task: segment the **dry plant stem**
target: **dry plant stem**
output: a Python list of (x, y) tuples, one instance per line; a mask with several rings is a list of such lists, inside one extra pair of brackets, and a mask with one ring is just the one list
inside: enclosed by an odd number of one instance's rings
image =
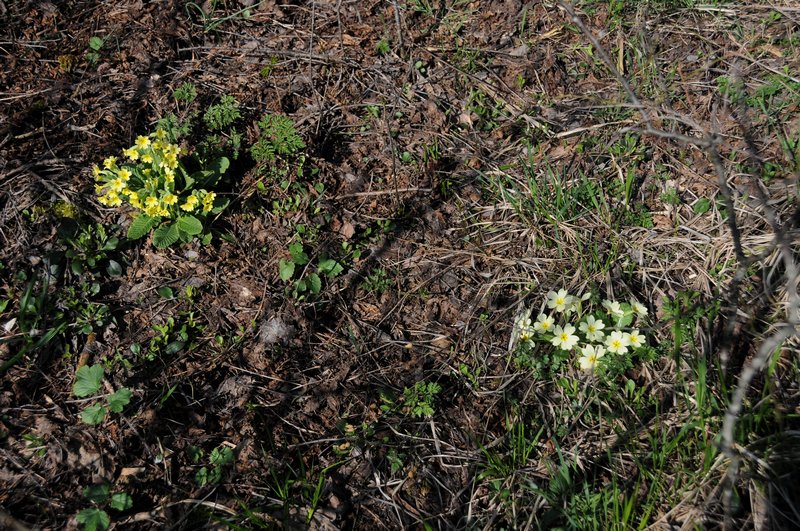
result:
[(399, 11), (398, 5), (396, 0), (392, 0), (395, 21), (397, 32), (398, 44), (401, 49), (403, 46), (403, 38), (402, 29)]

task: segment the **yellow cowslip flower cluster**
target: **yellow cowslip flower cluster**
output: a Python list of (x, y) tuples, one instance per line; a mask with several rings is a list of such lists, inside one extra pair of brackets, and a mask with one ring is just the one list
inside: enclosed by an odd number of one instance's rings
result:
[(111, 155), (103, 161), (102, 168), (96, 164), (92, 169), (96, 183), (95, 187), (99, 204), (115, 208), (126, 202), (135, 209), (142, 211), (146, 216), (171, 218), (180, 216), (180, 211), (189, 212), (199, 211), (206, 215), (212, 210), (216, 194), (205, 190), (176, 190), (176, 175), (186, 175), (179, 158), (183, 153), (179, 146), (168, 141), (167, 132), (160, 128), (147, 136), (137, 136), (133, 146), (122, 150), (122, 159)]
[[(583, 371), (592, 371), (606, 354), (613, 355), (626, 355), (631, 350), (636, 350), (646, 345), (646, 337), (636, 328), (630, 328), (636, 320), (641, 321), (647, 317), (648, 310), (644, 305), (634, 299), (627, 303), (609, 300), (603, 300), (602, 305), (604, 312), (585, 312), (582, 304), (589, 299), (588, 294), (581, 297), (571, 295), (564, 289), (548, 292), (546, 304), (551, 313), (540, 312), (535, 321), (532, 320), (532, 309), (525, 309), (516, 319), (513, 332), (515, 342), (523, 348), (527, 348), (537, 340), (549, 343), (558, 349), (568, 352), (576, 349), (581, 354), (576, 361)], [(574, 314), (574, 323), (568, 322)]]

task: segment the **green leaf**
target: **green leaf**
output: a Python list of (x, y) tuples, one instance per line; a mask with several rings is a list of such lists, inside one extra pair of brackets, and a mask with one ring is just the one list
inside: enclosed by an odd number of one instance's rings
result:
[(100, 389), (104, 372), (102, 365), (97, 364), (92, 366), (85, 365), (78, 369), (76, 376), (76, 380), (73, 386), (73, 394), (77, 397), (86, 397), (94, 394)]
[(214, 484), (219, 483), (222, 478), (222, 469), (219, 467), (214, 467), (209, 471), (208, 478), (208, 482)]
[(223, 211), (229, 206), (230, 202), (229, 198), (217, 198), (214, 203), (214, 206), (211, 211), (212, 214), (217, 214)]
[(153, 236), (153, 244), (157, 249), (165, 248), (177, 242), (180, 237), (180, 232), (176, 223), (167, 225), (163, 225), (154, 231)]
[(178, 217), (177, 224), (179, 229), (184, 232), (190, 235), (196, 235), (201, 233), (203, 229), (201, 221), (195, 217), (190, 215)]
[(90, 425), (96, 425), (102, 423), (107, 413), (107, 407), (101, 403), (86, 407), (81, 413), (80, 417), (83, 422)]
[(127, 236), (129, 239), (134, 240), (141, 238), (150, 232), (157, 222), (158, 218), (156, 218), (144, 215), (138, 215), (132, 222), (128, 229)]
[(623, 316), (618, 319), (616, 323), (616, 328), (625, 328), (631, 325), (633, 318), (633, 311), (628, 303), (620, 303), (620, 309), (624, 312)]
[(118, 277), (122, 275), (122, 267), (117, 261), (113, 260), (109, 260), (109, 262), (106, 269), (108, 274), (112, 277)]
[(209, 481), (209, 476), (207, 467), (203, 467), (197, 471), (195, 475), (195, 480), (197, 484), (201, 487), (205, 486)]
[(131, 508), (133, 504), (132, 498), (126, 493), (123, 492), (114, 494), (111, 499), (110, 506), (114, 509), (119, 511), (123, 511), (127, 510)]
[(192, 463), (198, 463), (201, 458), (203, 457), (204, 453), (201, 448), (195, 446), (189, 445), (186, 449), (187, 455)]
[(293, 277), (295, 269), (295, 263), (291, 261), (287, 261), (281, 258), (279, 261), (279, 274), (282, 281), (287, 281)]
[(84, 531), (105, 531), (110, 525), (110, 517), (105, 511), (95, 508), (89, 508), (79, 512), (76, 518), (78, 522), (84, 524)]
[(82, 493), (84, 497), (95, 503), (100, 504), (105, 503), (109, 496), (110, 492), (109, 484), (104, 482), (99, 484), (91, 485), (84, 488)]
[(294, 262), (298, 265), (302, 265), (307, 264), (309, 260), (308, 255), (304, 252), (303, 248), (303, 244), (299, 242), (296, 242), (289, 245), (289, 251), (292, 257), (293, 262)]
[(232, 449), (226, 446), (222, 446), (212, 450), (209, 460), (212, 465), (226, 465), (234, 463), (234, 455)]
[(711, 201), (706, 198), (701, 198), (694, 204), (693, 208), (694, 212), (698, 214), (702, 214), (706, 213), (710, 210), (711, 206)]
[(169, 356), (174, 355), (181, 351), (185, 345), (185, 341), (176, 340), (171, 342), (166, 346), (164, 353)]
[(230, 160), (226, 157), (221, 157), (215, 160), (211, 165), (210, 169), (221, 176), (226, 172), (230, 165)]
[(319, 294), (321, 290), (321, 281), (320, 276), (315, 273), (309, 274), (309, 281), (311, 292), (315, 294)]
[(329, 277), (334, 277), (340, 274), (343, 270), (343, 266), (333, 259), (328, 258), (324, 258), (319, 261), (319, 271)]
[(166, 299), (170, 299), (174, 298), (174, 294), (172, 289), (170, 287), (166, 286), (162, 286), (158, 288), (157, 287), (157, 292), (162, 298)]
[(132, 391), (127, 388), (121, 388), (107, 398), (108, 406), (111, 411), (115, 413), (121, 413), (125, 406), (129, 404), (132, 396)]
[(94, 36), (89, 39), (88, 44), (89, 48), (93, 50), (98, 51), (103, 47), (104, 41), (101, 37)]
[(116, 237), (112, 237), (104, 244), (101, 250), (114, 250), (118, 247), (119, 241), (120, 240)]

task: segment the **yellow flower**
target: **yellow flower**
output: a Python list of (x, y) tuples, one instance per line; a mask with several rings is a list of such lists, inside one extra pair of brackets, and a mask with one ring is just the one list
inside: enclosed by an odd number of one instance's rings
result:
[(146, 136), (138, 136), (135, 143), (136, 147), (141, 148), (139, 149), (144, 149), (150, 146), (152, 144), (151, 143), (150, 139)]
[(192, 212), (196, 208), (198, 203), (198, 198), (193, 195), (187, 198), (184, 204), (180, 206), (181, 209), (188, 212)]
[(147, 163), (151, 163), (153, 162), (153, 158), (151, 154), (149, 153), (143, 153), (141, 157), (142, 162)]
[(95, 179), (99, 179), (102, 175), (102, 170), (96, 165), (95, 164), (92, 168), (93, 176), (94, 174)]
[(152, 207), (157, 207), (159, 206), (159, 202), (157, 198), (152, 196), (150, 196), (146, 198), (145, 202), (145, 206), (149, 208)]
[(146, 215), (150, 216), (151, 217), (156, 217), (160, 215), (160, 208), (157, 204), (156, 206), (148, 206), (143, 209)]
[(131, 173), (128, 169), (124, 168), (121, 168), (117, 174), (120, 181), (126, 182), (129, 180), (132, 174)]
[(138, 160), (140, 155), (138, 151), (135, 147), (129, 147), (131, 148), (124, 149), (122, 154), (132, 161), (134, 161)]
[(117, 161), (117, 157), (111, 156), (104, 160), (103, 164), (106, 169), (111, 169), (115, 166)]
[(106, 186), (105, 184), (96, 184), (95, 187), (95, 191), (97, 195), (101, 195)]
[(108, 197), (104, 195), (98, 197), (98, 202), (103, 205), (106, 206), (108, 206), (109, 202)]
[(170, 216), (169, 212), (168, 210), (164, 208), (160, 208), (159, 211), (159, 215), (165, 217), (169, 218)]
[(202, 201), (203, 205), (203, 213), (209, 213), (213, 208), (213, 203), (216, 196), (215, 192), (211, 192), (204, 196)]
[(141, 209), (142, 207), (141, 201), (136, 193), (133, 193), (129, 194), (129, 202), (134, 208)]
[(174, 170), (170, 168), (165, 168), (164, 171), (165, 182), (170, 184), (174, 182)]
[(122, 204), (122, 200), (116, 192), (112, 190), (107, 193), (106, 198), (108, 202), (107, 205), (113, 207), (118, 206)]
[(166, 132), (164, 129), (158, 128), (153, 134), (154, 137), (160, 140), (164, 140), (167, 136)]
[(122, 192), (126, 187), (125, 181), (121, 179), (115, 179), (109, 183), (109, 186), (114, 193)]
[(177, 157), (174, 153), (170, 152), (165, 152), (161, 165), (161, 167), (174, 169), (178, 166), (178, 162)]
[(162, 200), (164, 205), (170, 206), (176, 204), (178, 201), (178, 197), (172, 193), (168, 193), (163, 196)]

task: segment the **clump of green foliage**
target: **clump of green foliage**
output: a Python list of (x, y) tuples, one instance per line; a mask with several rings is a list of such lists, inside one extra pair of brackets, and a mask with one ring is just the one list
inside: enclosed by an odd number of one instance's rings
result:
[(411, 388), (406, 387), (403, 393), (404, 403), (410, 414), (415, 417), (430, 417), (435, 413), (434, 404), (435, 397), (442, 389), (438, 383), (432, 382), (419, 381)]
[(259, 139), (251, 146), (251, 154), (256, 163), (267, 168), (271, 176), (285, 177), (289, 172), (291, 163), (295, 157), (299, 156), (297, 173), (301, 175), (304, 158), (300, 152), (307, 146), (297, 132), (291, 119), (285, 116), (273, 114), (265, 114), (258, 123), (260, 134)]

